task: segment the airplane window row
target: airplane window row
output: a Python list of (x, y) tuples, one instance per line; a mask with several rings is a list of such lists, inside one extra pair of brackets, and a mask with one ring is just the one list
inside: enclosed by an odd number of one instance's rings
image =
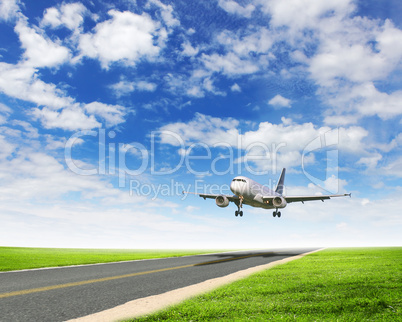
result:
[(234, 179), (231, 181), (237, 181), (246, 182), (246, 180), (244, 179)]

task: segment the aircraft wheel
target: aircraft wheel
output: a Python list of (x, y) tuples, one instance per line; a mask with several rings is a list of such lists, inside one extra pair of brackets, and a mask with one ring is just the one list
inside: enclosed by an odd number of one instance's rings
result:
[(241, 218), (243, 215), (243, 211), (240, 211), (239, 214)]
[(274, 210), (273, 215), (273, 217), (276, 217), (276, 212)]
[(281, 212), (278, 212), (278, 217), (281, 217)]
[(239, 213), (236, 209), (235, 214), (236, 218), (239, 214)]

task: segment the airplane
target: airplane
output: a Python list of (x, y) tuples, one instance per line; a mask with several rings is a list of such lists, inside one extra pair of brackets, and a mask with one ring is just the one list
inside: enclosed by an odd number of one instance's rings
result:
[[(281, 217), (281, 212), (277, 210), (286, 207), (288, 203), (297, 202), (301, 202), (304, 204), (305, 201), (321, 200), (322, 201), (335, 197), (342, 197), (347, 196), (351, 197), (351, 193), (334, 195), (297, 196), (284, 196), (283, 192), (286, 168), (283, 168), (279, 178), (278, 182), (274, 191), (263, 185), (251, 179), (244, 176), (238, 176), (233, 179), (230, 185), (230, 189), (235, 195), (202, 194), (204, 193), (193, 193), (200, 196), (206, 200), (206, 198), (215, 199), (217, 206), (222, 207), (227, 207), (231, 201), (239, 208), (235, 211), (235, 216), (243, 216), (242, 208), (243, 204), (266, 209), (276, 209), (273, 213), (273, 217)], [(192, 192), (183, 191), (183, 195), (185, 193), (192, 193)]]

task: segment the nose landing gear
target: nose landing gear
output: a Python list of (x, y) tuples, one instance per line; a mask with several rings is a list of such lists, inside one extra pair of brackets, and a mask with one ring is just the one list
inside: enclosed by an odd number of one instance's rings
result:
[(242, 217), (243, 215), (243, 211), (239, 210), (236, 210), (235, 213), (236, 218), (238, 216)]
[(243, 211), (241, 210), (243, 201), (243, 196), (239, 196), (239, 203), (236, 203), (236, 204), (238, 208), (239, 209), (235, 211), (235, 215), (236, 217), (238, 216), (242, 217), (243, 215)]

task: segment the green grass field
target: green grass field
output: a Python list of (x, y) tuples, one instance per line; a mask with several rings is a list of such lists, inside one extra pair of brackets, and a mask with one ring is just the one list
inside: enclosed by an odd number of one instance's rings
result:
[(147, 259), (169, 257), (175, 257), (199, 254), (212, 253), (212, 250), (123, 250), (101, 249), (68, 249), (46, 248), (30, 248), (8, 247), (0, 247), (0, 271), (5, 271), (26, 269), (75, 265), (112, 262), (143, 259)]
[(133, 320), (132, 321), (237, 321), (249, 320), (254, 321), (280, 320), (291, 321), (402, 321), (402, 248), (364, 248), (360, 249), (330, 249), (314, 253), (302, 258), (253, 275), (207, 294), (195, 297), (169, 309), (153, 315)]

